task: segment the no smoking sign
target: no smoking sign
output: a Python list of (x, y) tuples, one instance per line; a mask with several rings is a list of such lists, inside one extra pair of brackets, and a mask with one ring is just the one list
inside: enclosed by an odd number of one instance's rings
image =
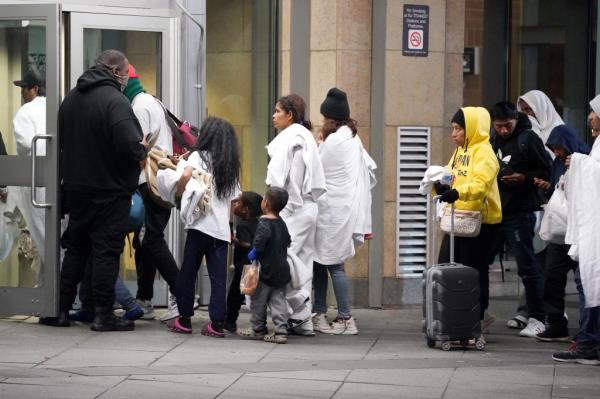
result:
[(423, 30), (412, 29), (408, 29), (408, 49), (415, 50), (422, 50), (423, 48)]

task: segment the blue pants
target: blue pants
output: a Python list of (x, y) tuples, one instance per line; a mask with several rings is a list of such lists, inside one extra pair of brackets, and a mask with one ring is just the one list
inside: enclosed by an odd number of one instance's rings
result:
[(544, 279), (541, 267), (535, 256), (533, 245), (535, 218), (533, 212), (512, 215), (504, 216), (501, 224), (503, 233), (504, 240), (512, 250), (516, 259), (518, 269), (518, 273), (522, 280), (525, 290), (525, 295), (529, 316), (538, 320), (543, 321), (545, 316), (543, 296), (544, 298)]
[(180, 315), (188, 318), (193, 316), (193, 306), (195, 291), (195, 285), (199, 268), (205, 256), (211, 285), (211, 292), (209, 306), (209, 315), (212, 322), (224, 322), (226, 317), (226, 304), (227, 254), (228, 245), (226, 241), (220, 240), (194, 229), (188, 229), (186, 238), (183, 263), (176, 280), (176, 292), (178, 308)]
[(313, 279), (314, 295), (313, 312), (322, 313), (327, 313), (327, 303), (328, 271), (331, 276), (334, 291), (338, 308), (338, 316), (344, 319), (348, 319), (352, 316), (351, 311), (348, 290), (348, 283), (344, 267), (344, 263), (331, 265), (324, 265), (314, 262), (313, 265)]
[[(120, 277), (118, 277), (114, 287), (115, 301), (122, 306), (124, 310), (129, 310), (136, 305), (136, 301)], [(80, 285), (79, 290), (79, 298), (82, 304), (81, 308), (84, 310), (94, 311), (93, 300), (91, 296), (91, 271), (87, 277), (88, 273), (86, 269), (86, 276)]]
[(575, 275), (575, 281), (579, 296), (579, 303), (580, 317), (579, 330), (576, 338), (577, 344), (577, 348), (584, 350), (594, 349), (600, 346), (600, 307), (586, 308), (585, 305), (585, 297), (580, 276), (579, 269), (577, 269)]

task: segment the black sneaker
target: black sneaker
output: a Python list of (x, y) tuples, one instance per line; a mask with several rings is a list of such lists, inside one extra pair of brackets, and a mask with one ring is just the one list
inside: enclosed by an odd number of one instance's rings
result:
[(546, 330), (541, 333), (536, 335), (536, 340), (546, 342), (570, 342), (570, 338), (568, 328), (565, 326), (561, 326), (551, 325), (546, 328)]
[(576, 350), (570, 350), (558, 352), (553, 354), (552, 358), (556, 361), (562, 362), (577, 363), (587, 365), (600, 365), (600, 360), (596, 350), (589, 350), (583, 351), (575, 349)]
[(237, 326), (235, 322), (227, 322), (227, 320), (224, 324), (223, 328), (229, 332), (232, 333), (236, 333), (237, 329)]

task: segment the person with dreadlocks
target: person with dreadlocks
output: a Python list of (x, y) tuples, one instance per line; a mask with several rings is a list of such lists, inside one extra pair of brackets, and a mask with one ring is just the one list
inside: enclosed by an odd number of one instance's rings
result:
[(209, 314), (210, 320), (201, 330), (202, 335), (221, 338), (225, 336), (223, 329), (226, 316), (227, 251), (231, 236), (229, 221), (230, 217), (231, 202), (240, 194), (239, 184), (240, 168), (240, 150), (234, 127), (228, 122), (218, 117), (209, 117), (202, 124), (197, 142), (187, 161), (188, 163), (177, 185), (176, 195), (180, 197), (184, 192), (194, 170), (212, 175), (212, 191), (206, 213), (200, 215), (192, 221), (187, 221), (185, 225), (186, 235), (183, 264), (177, 277), (175, 292), (180, 315), (166, 323), (171, 331), (181, 333), (192, 333), (191, 318), (194, 314), (193, 307), (196, 281), (198, 270), (203, 258), (205, 257), (211, 284), (211, 293), (209, 303)]

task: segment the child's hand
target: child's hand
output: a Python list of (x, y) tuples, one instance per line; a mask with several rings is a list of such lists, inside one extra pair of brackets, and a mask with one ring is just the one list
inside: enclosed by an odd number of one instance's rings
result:
[(257, 258), (256, 249), (253, 247), (252, 247), (247, 256), (249, 261), (252, 262), (254, 262)]

